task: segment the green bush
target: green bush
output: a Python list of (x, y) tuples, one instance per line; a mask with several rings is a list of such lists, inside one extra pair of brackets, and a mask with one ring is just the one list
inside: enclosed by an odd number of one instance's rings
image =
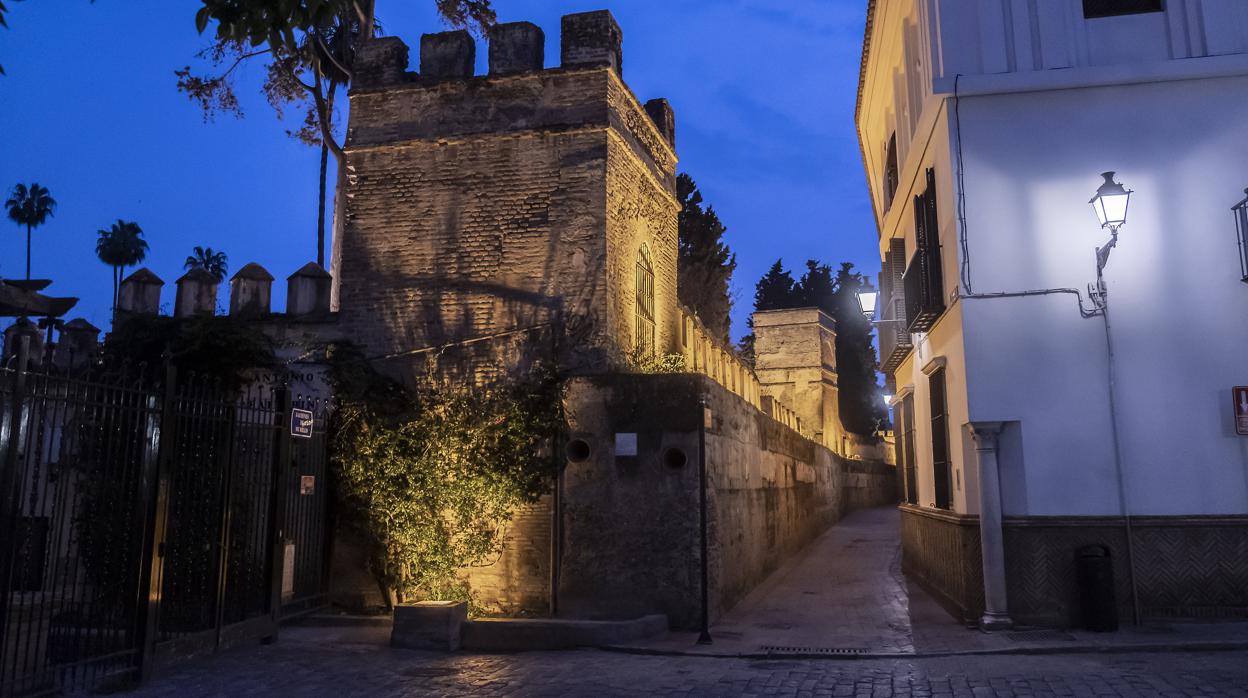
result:
[(547, 490), (553, 473), (551, 445), (561, 425), (561, 390), (552, 371), (538, 370), (526, 381), (481, 387), (425, 386), (410, 394), (371, 370), (356, 351), (339, 347), (332, 354), (338, 404), (331, 432), (331, 452), (342, 523), (364, 540), (370, 570), (384, 591), (400, 600), (427, 599), (470, 600), (470, 589), (458, 578), (459, 569), (491, 563), (501, 553), (505, 531), (517, 506), (534, 502)]

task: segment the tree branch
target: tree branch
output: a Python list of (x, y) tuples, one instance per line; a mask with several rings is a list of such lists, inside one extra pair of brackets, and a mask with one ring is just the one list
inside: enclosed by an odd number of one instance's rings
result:
[(313, 35), (327, 59), (328, 58), (335, 68), (341, 72), (346, 78), (348, 82), (353, 78), (353, 72), (336, 59), (332, 51), (331, 51), (318, 30)]

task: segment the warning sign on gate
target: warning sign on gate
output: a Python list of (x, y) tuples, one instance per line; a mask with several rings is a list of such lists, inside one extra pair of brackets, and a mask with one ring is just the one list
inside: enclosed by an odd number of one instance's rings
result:
[(311, 411), (302, 409), (294, 408), (291, 414), (291, 435), (304, 438), (311, 438), (313, 434), (314, 416)]
[(1236, 432), (1239, 435), (1248, 436), (1248, 386), (1237, 386), (1232, 389)]

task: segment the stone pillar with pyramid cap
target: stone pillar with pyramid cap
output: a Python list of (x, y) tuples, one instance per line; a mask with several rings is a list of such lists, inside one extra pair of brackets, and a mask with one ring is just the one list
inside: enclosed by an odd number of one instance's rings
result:
[(239, 269), (232, 278), (230, 284), (230, 315), (252, 317), (269, 315), (271, 306), (271, 289), (274, 278), (262, 265), (252, 262)]
[(177, 287), (174, 311), (174, 316), (180, 318), (206, 314), (210, 315), (215, 314), (219, 280), (211, 273), (203, 269), (197, 268), (190, 270), (176, 281)]
[(288, 277), (287, 314), (296, 317), (326, 315), (330, 312), (330, 303), (332, 287), (332, 276), (323, 268), (314, 262), (310, 262)]
[(165, 283), (162, 279), (145, 267), (137, 270), (122, 281), (119, 288), (117, 311), (126, 313), (142, 315), (154, 315), (159, 314), (161, 290)]
[(54, 353), (54, 363), (60, 368), (65, 370), (78, 368), (90, 362), (98, 350), (100, 329), (96, 327), (83, 318), (76, 318), (64, 324), (60, 334), (60, 338)]

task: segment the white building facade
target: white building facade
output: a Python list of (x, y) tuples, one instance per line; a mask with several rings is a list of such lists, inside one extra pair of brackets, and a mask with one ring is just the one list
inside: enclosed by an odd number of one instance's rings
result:
[[(1248, 382), (1248, 290), (1232, 211), (1248, 185), (1248, 3), (1243, 0), (870, 0), (856, 123), (881, 237), (880, 362), (895, 393), (898, 462), (904, 472), (903, 547), (906, 570), (968, 622), (1077, 625), (1082, 612), (1076, 580), (1076, 556), (1088, 546), (1102, 546), (1112, 557), (1120, 617), (1248, 617), (1248, 437), (1237, 435), (1231, 388)], [(1088, 204), (1107, 170), (1133, 192), (1126, 222), (1104, 268), (1104, 301), (1088, 290), (1097, 275), (1096, 250), (1110, 239)]]

